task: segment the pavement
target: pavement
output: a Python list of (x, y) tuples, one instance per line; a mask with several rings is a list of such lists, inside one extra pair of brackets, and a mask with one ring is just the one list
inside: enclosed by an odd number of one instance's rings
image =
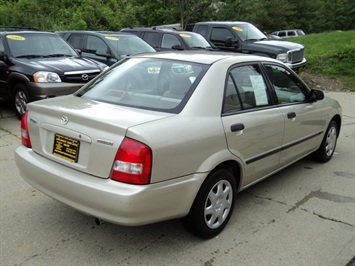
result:
[(50, 198), (28, 185), (19, 175), (14, 159), (14, 151), (20, 143), (20, 122), (7, 102), (0, 102), (0, 265), (168, 265), (202, 265), (206, 266), (219, 265), (273, 265), (302, 266), (323, 265), (336, 266), (355, 265), (355, 115), (355, 93), (327, 92), (326, 96), (337, 99), (343, 107), (343, 123), (335, 154), (331, 161), (325, 164), (318, 163), (307, 157), (287, 168), (237, 195), (237, 200), (234, 212), (228, 225), (220, 235), (210, 240), (202, 240), (186, 232), (178, 219), (145, 226), (133, 227), (125, 227), (108, 223), (98, 226), (94, 223), (94, 218), (78, 212)]

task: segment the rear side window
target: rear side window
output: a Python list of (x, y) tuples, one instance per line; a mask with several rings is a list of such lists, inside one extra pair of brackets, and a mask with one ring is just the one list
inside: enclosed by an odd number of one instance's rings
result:
[(0, 35), (0, 53), (3, 52), (4, 52), (4, 47), (2, 38)]
[(83, 47), (83, 43), (84, 35), (74, 34), (73, 34), (68, 38), (68, 42), (76, 49), (82, 49)]
[(258, 66), (256, 65), (248, 65), (234, 68), (229, 72), (226, 84), (225, 91), (225, 95), (223, 107), (223, 113), (226, 113), (256, 108), (264, 107), (270, 105), (270, 99), (268, 91), (262, 75)]
[(207, 36), (207, 34), (208, 26), (206, 25), (200, 25), (199, 27), (198, 25), (196, 32), (200, 34), (205, 37)]
[(149, 44), (154, 48), (159, 48), (160, 44), (160, 38), (159, 33), (155, 32), (144, 32), (144, 34), (142, 36), (143, 40), (147, 42)]

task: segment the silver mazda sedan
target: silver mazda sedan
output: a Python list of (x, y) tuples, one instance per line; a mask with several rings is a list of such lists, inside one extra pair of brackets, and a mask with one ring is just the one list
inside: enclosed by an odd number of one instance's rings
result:
[(133, 226), (146, 224), (180, 217), (187, 230), (203, 238), (211, 238), (220, 233), (228, 222), (233, 212), (237, 193), (310, 154), (320, 162), (327, 162), (333, 156), (341, 124), (341, 107), (337, 101), (324, 97), (323, 92), (309, 89), (303, 81), (290, 69), (278, 61), (269, 58), (246, 55), (210, 52), (168, 52), (128, 57), (117, 63), (74, 94), (30, 103), (21, 123), (22, 145), (16, 149), (15, 159), (22, 177), (31, 185), (49, 196), (97, 219), (122, 225)]

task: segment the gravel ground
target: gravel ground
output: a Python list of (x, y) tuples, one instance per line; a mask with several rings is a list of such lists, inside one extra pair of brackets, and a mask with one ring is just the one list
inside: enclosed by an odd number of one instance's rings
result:
[(309, 86), (310, 88), (319, 89), (326, 91), (346, 92), (350, 92), (350, 88), (343, 83), (340, 79), (332, 78), (331, 78), (325, 75), (319, 74), (310, 73), (306, 71), (299, 75)]

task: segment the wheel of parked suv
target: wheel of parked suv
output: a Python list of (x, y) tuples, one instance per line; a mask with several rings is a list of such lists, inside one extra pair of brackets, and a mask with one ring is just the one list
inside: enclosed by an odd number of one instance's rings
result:
[(336, 146), (338, 134), (338, 127), (337, 123), (333, 120), (329, 123), (327, 130), (320, 147), (319, 148), (315, 153), (315, 159), (318, 161), (323, 162), (327, 162), (330, 160), (334, 153)]
[(232, 174), (227, 169), (220, 169), (211, 173), (211, 174), (202, 186), (198, 194), (188, 215), (182, 219), (183, 224), (187, 230), (196, 235), (206, 239), (211, 238), (219, 234), (227, 224), (232, 214), (234, 207), (236, 192), (236, 181)]
[(13, 102), (15, 109), (16, 115), (17, 115), (19, 119), (21, 119), (26, 110), (27, 103), (31, 101), (30, 95), (27, 88), (25, 84), (21, 83), (19, 83), (15, 85), (14, 89)]

